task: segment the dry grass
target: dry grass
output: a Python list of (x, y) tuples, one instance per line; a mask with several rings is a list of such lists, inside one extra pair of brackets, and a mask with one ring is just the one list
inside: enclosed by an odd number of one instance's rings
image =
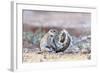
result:
[(44, 62), (57, 61), (69, 61), (82, 60), (86, 60), (90, 59), (90, 54), (80, 54), (82, 53), (74, 54), (68, 54), (64, 53), (66, 54), (60, 53), (51, 53), (45, 52), (41, 53), (35, 52), (30, 52), (28, 53), (23, 53), (23, 62), (29, 63), (36, 62)]

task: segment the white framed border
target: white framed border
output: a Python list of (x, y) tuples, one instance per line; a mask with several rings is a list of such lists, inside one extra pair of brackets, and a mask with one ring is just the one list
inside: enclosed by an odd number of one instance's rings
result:
[[(11, 4), (12, 8), (11, 13), (12, 11), (12, 32), (13, 30), (12, 35), (12, 47), (11, 54), (12, 52), (11, 65), (11, 70), (15, 71), (18, 70), (16, 71), (31, 70), (46, 69), (62, 68), (73, 67), (89, 66), (95, 66), (97, 62), (95, 61), (97, 61), (97, 57), (96, 53), (97, 53), (95, 46), (96, 47), (95, 38), (92, 38), (95, 37), (96, 27), (95, 29), (96, 23), (96, 8), (94, 7), (80, 7), (74, 6), (58, 5), (50, 5), (36, 4), (29, 2), (28, 3), (22, 2), (12, 2)], [(91, 38), (92, 36), (91, 42), (91, 46), (92, 50), (91, 54), (92, 56), (91, 55), (91, 60), (81, 61), (60, 62), (50, 62), (34, 63), (26, 63), (22, 64), (22, 11), (23, 9), (32, 10), (38, 10), (53, 11), (58, 11), (73, 12), (87, 12), (91, 13)]]

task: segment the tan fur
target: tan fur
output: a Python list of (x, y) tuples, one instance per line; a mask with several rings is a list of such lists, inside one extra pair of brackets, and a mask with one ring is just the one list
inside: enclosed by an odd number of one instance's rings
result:
[[(50, 29), (43, 37), (40, 42), (40, 45), (41, 51), (49, 51), (49, 49), (44, 46), (46, 45), (50, 45), (46, 42), (48, 41), (48, 37), (52, 35), (53, 37), (55, 34), (56, 33), (52, 31), (54, 31), (54, 29)], [(56, 31), (56, 30), (55, 29), (55, 31)]]

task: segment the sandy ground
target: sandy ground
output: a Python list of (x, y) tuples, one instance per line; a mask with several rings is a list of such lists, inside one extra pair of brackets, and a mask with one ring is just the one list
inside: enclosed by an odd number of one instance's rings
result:
[(27, 63), (38, 62), (47, 62), (60, 61), (71, 61), (84, 60), (90, 60), (91, 57), (90, 54), (83, 54), (81, 53), (75, 54), (61, 53), (55, 53), (41, 52), (43, 53), (37, 52), (29, 52), (27, 53), (23, 53), (23, 62)]

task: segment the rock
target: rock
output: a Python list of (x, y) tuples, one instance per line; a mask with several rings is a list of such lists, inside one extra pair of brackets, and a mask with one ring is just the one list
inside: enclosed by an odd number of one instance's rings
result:
[(40, 52), (39, 48), (33, 48), (35, 49), (27, 48), (23, 48), (23, 53), (35, 52)]
[(23, 48), (23, 53), (28, 53), (29, 49), (28, 51), (28, 48)]
[(67, 30), (63, 29), (59, 34), (54, 40), (56, 42), (54, 42), (57, 48), (56, 49), (57, 54), (59, 52), (64, 52), (69, 46), (71, 42), (71, 37), (68, 32)]
[(80, 52), (80, 48), (76, 47), (78, 46), (72, 46), (74, 47), (69, 47), (65, 52), (69, 54), (75, 54)]

